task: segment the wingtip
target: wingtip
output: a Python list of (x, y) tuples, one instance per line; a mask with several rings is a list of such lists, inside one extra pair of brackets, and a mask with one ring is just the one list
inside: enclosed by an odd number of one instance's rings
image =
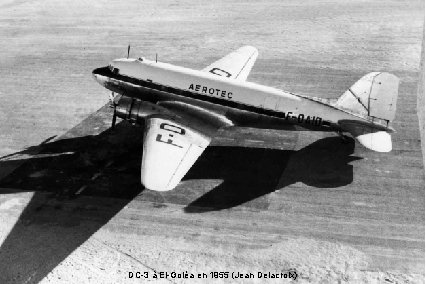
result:
[(258, 53), (258, 49), (255, 47), (250, 45), (247, 45), (243, 46), (239, 49), (242, 50), (250, 50), (251, 52)]
[(146, 189), (154, 191), (160, 191), (160, 192), (173, 190), (172, 189), (177, 185), (171, 183), (166, 177), (167, 175), (160, 173), (162, 172), (156, 171), (148, 171), (146, 167), (144, 166), (145, 162), (142, 162), (141, 173), (141, 183)]
[(175, 185), (171, 185), (168, 183), (166, 183), (162, 180), (155, 179), (147, 177), (148, 176), (141, 176), (141, 183), (145, 188), (149, 190), (162, 192), (169, 191), (173, 189), (174, 189)]

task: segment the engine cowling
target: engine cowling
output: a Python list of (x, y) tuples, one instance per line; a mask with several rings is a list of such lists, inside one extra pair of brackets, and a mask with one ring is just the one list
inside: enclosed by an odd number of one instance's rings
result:
[(132, 123), (143, 124), (146, 117), (150, 116), (150, 115), (162, 113), (163, 114), (170, 114), (170, 112), (165, 108), (152, 103), (129, 97), (123, 96), (118, 101), (116, 107), (116, 116), (120, 118), (128, 121)]

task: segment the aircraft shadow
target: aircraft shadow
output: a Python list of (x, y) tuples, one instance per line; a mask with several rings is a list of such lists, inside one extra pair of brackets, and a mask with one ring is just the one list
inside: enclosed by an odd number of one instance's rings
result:
[[(9, 175), (0, 181), (0, 194), (10, 194), (22, 191), (36, 191), (0, 248), (0, 283), (37, 283), (103, 226), (136, 196), (143, 190), (139, 180), (142, 131), (135, 131), (131, 126), (119, 125), (114, 131), (108, 130), (96, 136), (89, 136), (60, 140), (31, 148), (16, 154), (18, 160), (20, 156), (30, 155), (24, 163)], [(0, 168), (17, 160), (0, 162)], [(101, 200), (98, 196), (119, 198)], [(84, 186), (82, 194), (78, 196), (75, 193)]]
[(258, 198), (272, 192), (286, 187), (297, 182), (301, 182), (310, 186), (322, 188), (333, 188), (350, 184), (353, 180), (353, 166), (348, 163), (361, 158), (350, 155), (354, 153), (355, 142), (352, 138), (344, 144), (339, 137), (328, 137), (317, 141), (298, 151), (279, 150), (255, 148), (225, 147), (212, 147), (208, 148), (198, 162), (197, 166), (192, 168), (184, 179), (223, 179), (222, 183), (189, 204), (184, 210), (189, 213), (198, 213), (231, 208), (249, 202), (254, 203), (245, 205), (259, 209), (267, 209), (268, 202)]
[[(32, 147), (4, 158), (0, 163), (0, 167), (7, 167), (21, 159), (25, 161), (17, 169), (0, 181), (0, 194), (16, 193), (16, 189), (35, 192), (31, 200), (22, 213), (0, 248), (0, 283), (38, 283), (51, 271), (127, 205), (138, 194), (143, 200), (159, 202), (173, 198), (173, 192), (163, 193), (144, 191), (140, 183), (140, 165), (143, 131), (125, 123), (119, 123), (114, 131), (107, 130), (98, 135), (67, 138)], [(344, 144), (336, 137), (322, 139), (298, 151), (235, 147), (208, 147), (184, 179), (222, 179), (223, 183), (196, 199), (200, 192), (179, 196), (175, 201), (185, 205), (185, 211), (191, 213), (225, 209), (251, 202), (259, 208), (267, 208), (267, 203), (261, 197), (277, 189), (281, 189), (296, 182), (300, 182), (317, 187), (337, 187), (353, 182), (352, 166), (347, 163), (358, 158), (350, 156), (354, 149), (354, 141)], [(101, 199), (108, 196), (115, 199)]]

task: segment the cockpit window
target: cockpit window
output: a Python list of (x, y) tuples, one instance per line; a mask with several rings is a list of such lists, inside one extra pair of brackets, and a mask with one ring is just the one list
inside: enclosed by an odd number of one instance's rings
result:
[(110, 64), (108, 67), (113, 74), (118, 74), (119, 73), (119, 69), (114, 67)]

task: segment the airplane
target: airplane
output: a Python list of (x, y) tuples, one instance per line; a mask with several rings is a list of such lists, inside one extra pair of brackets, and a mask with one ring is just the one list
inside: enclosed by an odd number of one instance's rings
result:
[(310, 130), (335, 131), (344, 138), (349, 138), (342, 133), (348, 133), (368, 149), (379, 152), (388, 152), (392, 150), (391, 133), (396, 132), (389, 124), (395, 117), (399, 80), (397, 76), (384, 72), (372, 72), (365, 75), (336, 100), (305, 96), (250, 82), (246, 80), (258, 56), (258, 50), (251, 46), (244, 46), (218, 60), (201, 70), (195, 70), (144, 58), (129, 58), (130, 44), (127, 53), (127, 58), (115, 59), (107, 66), (95, 69), (92, 73), (96, 81), (112, 92), (110, 97), (114, 111), (112, 121), (112, 128), (116, 123), (116, 116), (133, 124), (145, 125), (144, 132), (141, 168), (141, 183), (145, 188), (156, 191), (166, 191), (174, 189), (203, 152), (220, 129), (236, 126), (247, 126), (268, 129), (277, 125), (297, 124)]

